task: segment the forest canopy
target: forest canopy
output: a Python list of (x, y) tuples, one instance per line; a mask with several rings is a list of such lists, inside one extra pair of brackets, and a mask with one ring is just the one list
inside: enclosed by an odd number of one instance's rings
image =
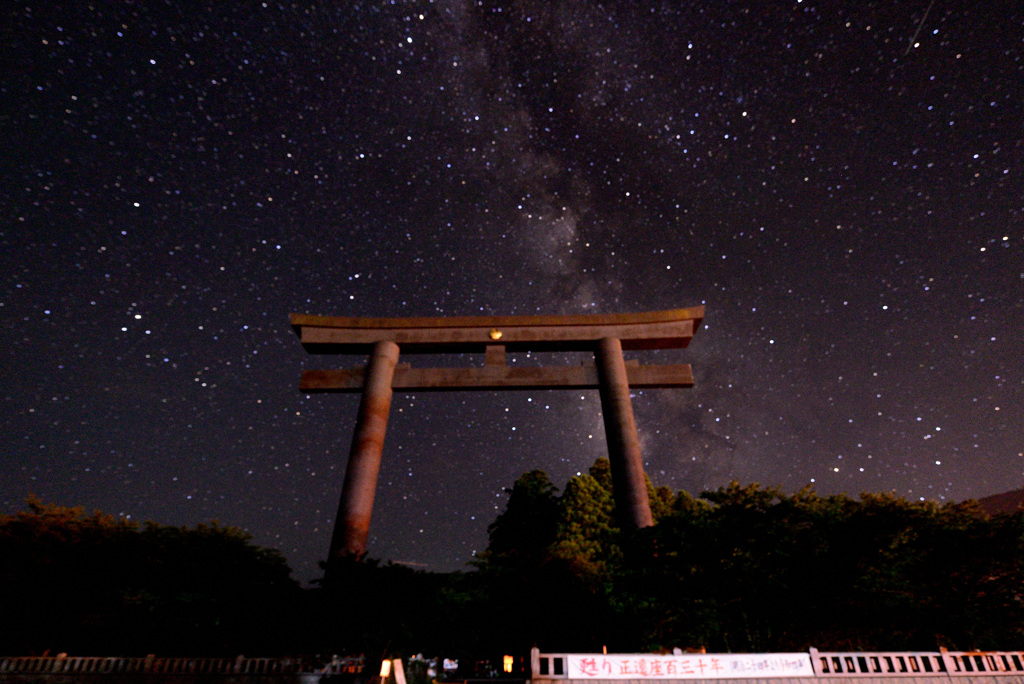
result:
[(189, 655), (263, 650), (275, 652), (274, 634), (284, 629), (277, 622), (288, 613), (299, 590), (281, 553), (256, 546), (243, 530), (212, 523), (189, 528), (147, 523), (141, 525), (103, 513), (45, 503), (30, 497), (25, 511), (0, 516), (0, 640), (8, 654), (71, 652), (94, 655), (136, 655), (156, 652)]
[(299, 589), (279, 551), (257, 547), (245, 532), (213, 523), (192, 528), (132, 523), (116, 517), (29, 500), (26, 511), (0, 517), (0, 639), (10, 655), (62, 651), (94, 655), (203, 655), (332, 653), (401, 656), (423, 652), (478, 659), (528, 651), (533, 645), (550, 652), (648, 652), (678, 647), (720, 652), (830, 650), (1018, 649), (1024, 637), (1024, 511), (989, 517), (973, 502), (941, 505), (878, 494), (820, 496), (808, 488), (789, 495), (776, 488), (733, 483), (697, 497), (648, 484), (655, 526), (623, 531), (616, 521), (609, 463), (600, 458), (589, 471), (569, 480), (561, 492), (542, 470), (526, 472), (510, 487), (506, 508), (489, 527), (489, 546), (464, 573), (434, 574), (371, 560), (346, 562), (331, 586)]
[(616, 527), (608, 462), (602, 458), (586, 473), (571, 479), (560, 496), (542, 471), (527, 472), (512, 487), (507, 508), (490, 527), (490, 546), (477, 563), (504, 595), (503, 611), (518, 612), (524, 625), (540, 604), (551, 614), (579, 616), (571, 637), (559, 633), (557, 624), (539, 638), (560, 650), (592, 650), (606, 644), (615, 651), (702, 648), (718, 652), (757, 652), (818, 649), (859, 650), (1017, 648), (1024, 631), (1024, 513), (988, 517), (975, 502), (939, 504), (878, 494), (820, 496), (808, 488), (789, 496), (777, 488), (734, 483), (696, 497), (648, 485), (656, 525), (630, 534)]

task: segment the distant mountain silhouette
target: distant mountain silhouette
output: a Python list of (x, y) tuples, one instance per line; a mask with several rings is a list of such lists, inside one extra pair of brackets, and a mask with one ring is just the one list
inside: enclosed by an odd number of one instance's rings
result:
[(977, 500), (984, 511), (990, 515), (994, 515), (998, 513), (1012, 513), (1024, 507), (1024, 489), (1011, 491), (982, 498)]

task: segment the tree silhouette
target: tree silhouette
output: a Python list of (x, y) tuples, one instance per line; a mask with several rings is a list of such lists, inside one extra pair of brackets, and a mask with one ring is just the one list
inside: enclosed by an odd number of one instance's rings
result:
[(167, 651), (179, 655), (236, 655), (243, 645), (269, 654), (280, 650), (298, 597), (298, 586), (289, 576), (288, 566), (279, 552), (253, 545), (250, 536), (239, 529), (212, 524), (188, 528), (147, 523), (142, 527), (117, 517), (44, 503), (33, 498), (28, 501), (26, 511), (0, 517), (0, 639), (8, 653), (75, 652), (125, 655)]

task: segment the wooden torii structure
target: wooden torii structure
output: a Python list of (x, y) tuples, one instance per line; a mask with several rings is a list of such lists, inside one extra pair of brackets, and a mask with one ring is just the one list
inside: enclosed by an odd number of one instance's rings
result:
[[(330, 546), (327, 575), (338, 558), (364, 556), (393, 390), (423, 391), (555, 389), (599, 389), (611, 466), (616, 509), (622, 525), (641, 527), (653, 525), (629, 388), (662, 388), (691, 387), (694, 383), (690, 364), (643, 365), (623, 358), (623, 350), (686, 348), (704, 318), (703, 306), (690, 308), (632, 314), (545, 316), (496, 316), (424, 318), (357, 318), (291, 314), (290, 321), (306, 351), (317, 354), (369, 355), (367, 366), (344, 370), (308, 370), (301, 373), (300, 390), (307, 392), (361, 392), (361, 397), (338, 512)], [(593, 352), (596, 363), (576, 366), (530, 367), (506, 365), (506, 352), (551, 351)], [(485, 354), (482, 368), (416, 368), (398, 361), (400, 354), (481, 353)]]

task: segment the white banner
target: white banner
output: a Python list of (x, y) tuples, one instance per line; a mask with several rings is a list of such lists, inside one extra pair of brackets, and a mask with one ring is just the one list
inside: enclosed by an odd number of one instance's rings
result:
[(770, 654), (694, 654), (672, 655), (639, 654), (589, 655), (580, 654), (566, 655), (568, 679), (633, 679), (690, 679), (784, 677), (814, 676), (809, 653), (774, 653)]

